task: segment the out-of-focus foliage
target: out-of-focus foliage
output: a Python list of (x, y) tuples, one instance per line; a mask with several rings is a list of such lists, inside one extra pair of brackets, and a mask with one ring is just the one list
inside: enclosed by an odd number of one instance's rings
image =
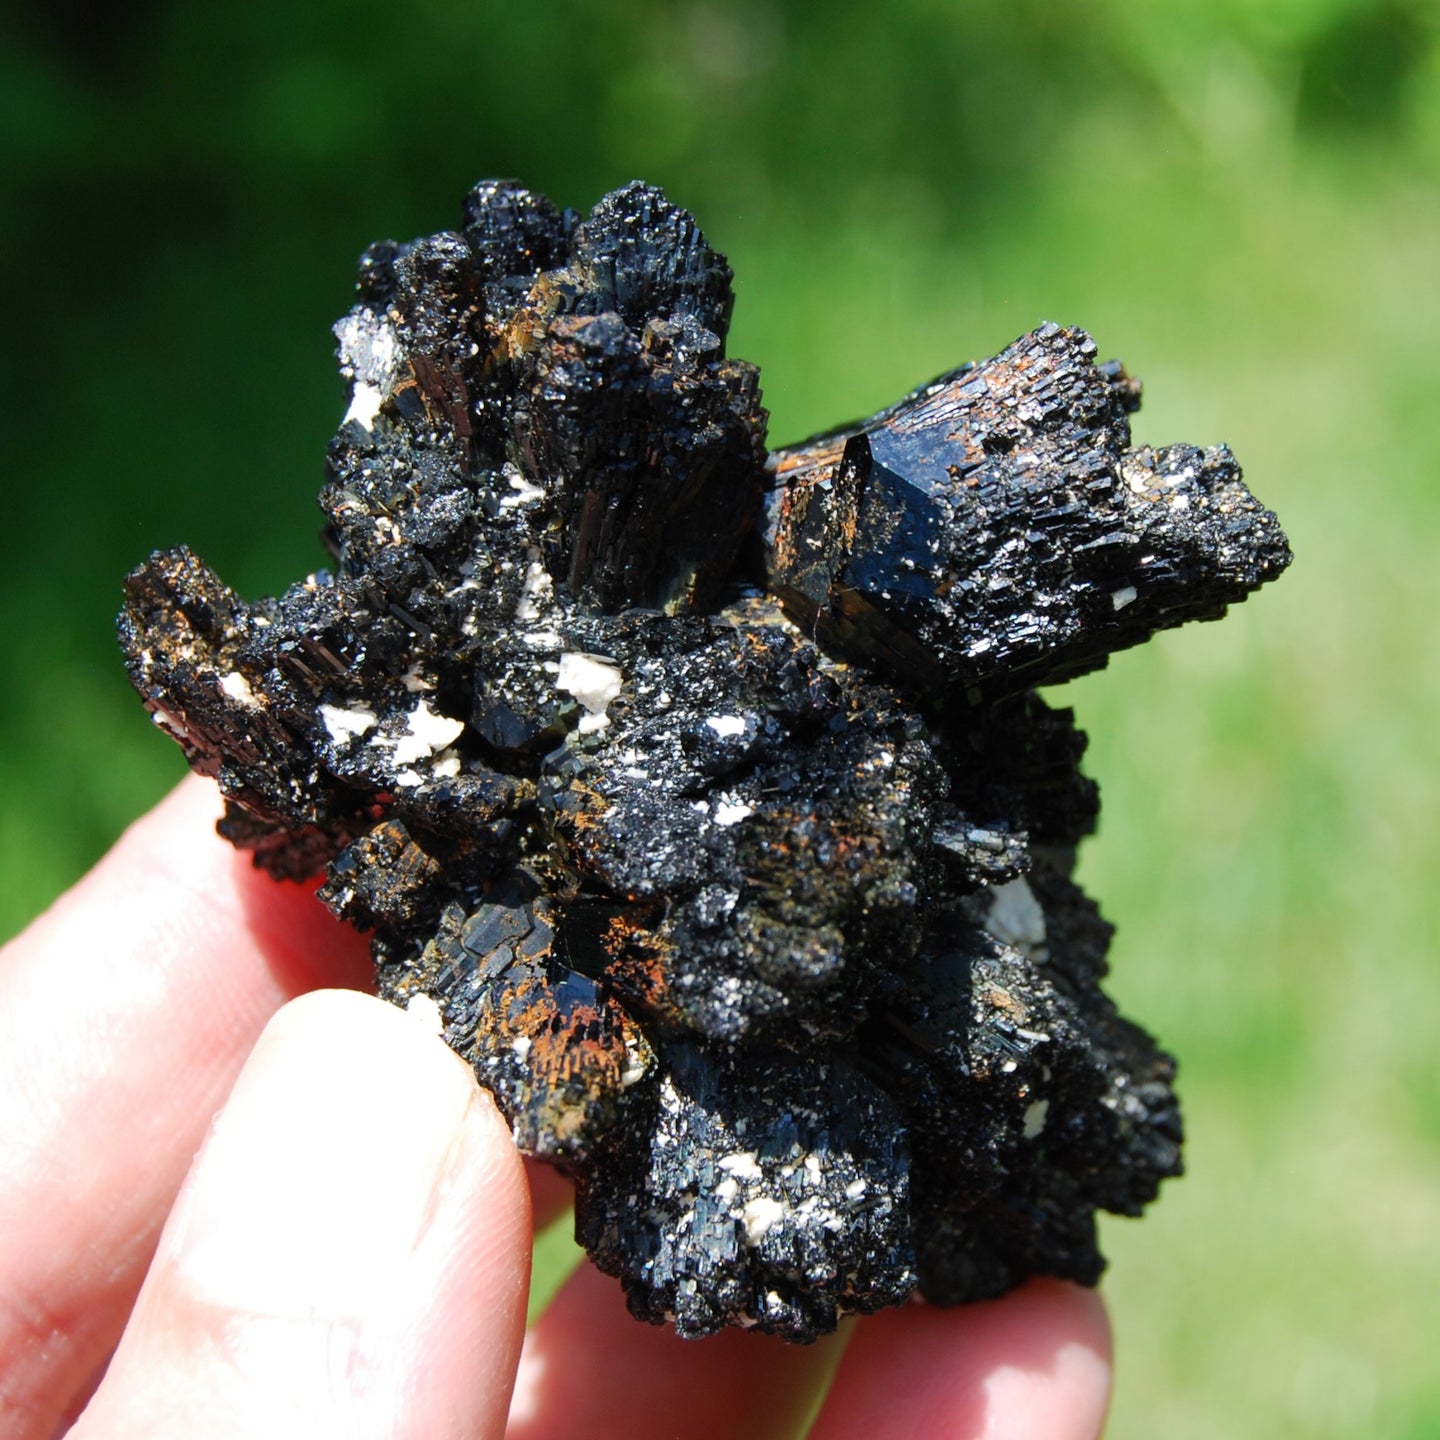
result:
[(148, 730), (110, 638), (120, 574), (156, 546), (188, 541), (245, 593), (271, 592), (322, 561), (312, 498), (342, 399), (329, 338), (361, 246), (454, 224), (460, 195), (480, 175), (514, 175), (576, 207), (638, 174), (694, 209), (739, 276), (733, 352), (761, 363), (777, 442), (869, 410), (959, 359), (992, 352), (1043, 317), (1083, 324), (1149, 382), (1140, 439), (1232, 443), (1256, 492), (1282, 513), (1298, 553), (1293, 572), (1218, 626), (1168, 636), (1072, 687), (1108, 806), (1085, 876), (1119, 926), (1114, 988), (1182, 1057), (1192, 1168), (1142, 1225), (1109, 1227), (1121, 1373), (1114, 1437), (1406, 1437), (1440, 1435), (1440, 1066), (1436, 1066), (1440, 650), (1432, 638), (1440, 592), (1440, 14), (1429, 0), (1041, 0), (703, 3), (308, 0), (304, 5), (55, 0), (12, 18), (0, 58), (5, 534), (0, 731), (0, 934), (15, 931), (181, 771), (175, 747)]

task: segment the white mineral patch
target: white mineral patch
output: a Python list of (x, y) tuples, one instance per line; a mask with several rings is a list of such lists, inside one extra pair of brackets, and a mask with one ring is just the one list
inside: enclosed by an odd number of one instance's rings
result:
[(1114, 610), (1118, 612), (1136, 600), (1138, 591), (1135, 586), (1126, 586), (1111, 592), (1111, 598)]
[(846, 1185), (845, 1194), (848, 1199), (857, 1200), (865, 1194), (867, 1187), (866, 1181), (862, 1178), (858, 1178)]
[(420, 673), (417, 665), (412, 665), (401, 678), (408, 693), (421, 693), (435, 690), (435, 685), (433, 681), (427, 679)]
[(738, 1182), (733, 1178), (727, 1178), (719, 1183), (715, 1188), (716, 1198), (724, 1205), (736, 1198), (739, 1189)]
[(433, 775), (440, 778), (457, 778), (461, 772), (462, 762), (460, 755), (455, 750), (451, 749), (443, 752), (436, 757), (431, 767)]
[(431, 1033), (439, 1034), (443, 1032), (443, 1016), (438, 1004), (431, 996), (421, 993), (416, 993), (411, 996), (407, 1004), (406, 1013), (423, 1025)]
[(254, 706), (258, 703), (246, 678), (238, 672), (230, 672), (222, 677), (219, 688), (226, 696), (243, 704)]
[(354, 385), (349, 406), (341, 423), (356, 421), (368, 430), (372, 429), (386, 397), (384, 392), (377, 387), (365, 381), (357, 380)]
[(995, 938), (1018, 949), (1033, 960), (1045, 959), (1044, 948), (1047, 934), (1044, 914), (1024, 876), (991, 889), (991, 904), (985, 920), (985, 929)]
[(716, 735), (723, 739), (743, 735), (746, 728), (746, 722), (741, 716), (725, 714), (709, 717), (705, 724), (714, 731)]
[(431, 709), (428, 702), (422, 698), (407, 718), (407, 731), (395, 743), (394, 760), (397, 765), (406, 765), (425, 758), (444, 749), (459, 737), (465, 728), (465, 722), (439, 714)]
[(152, 714), (152, 719), (155, 724), (165, 729), (182, 741), (188, 739), (190, 733), (188, 727), (180, 718), (161, 708), (157, 708)]
[(532, 1041), (530, 1037), (521, 1035), (516, 1037), (511, 1043), (511, 1049), (516, 1058), (522, 1062), (526, 1060), (532, 1046)]
[(344, 421), (356, 420), (368, 429), (372, 428), (381, 407), (396, 383), (399, 353), (398, 338), (389, 320), (363, 307), (356, 307), (333, 328), (338, 341), (342, 375), (354, 379), (350, 405)]
[(399, 351), (397, 333), (388, 318), (363, 307), (355, 307), (334, 326), (342, 371), (377, 386), (385, 386), (393, 382)]
[(368, 706), (360, 704), (350, 707), (344, 707), (322, 704), (319, 708), (320, 714), (333, 743), (343, 745), (371, 730), (379, 722), (376, 713)]
[(560, 656), (556, 681), (557, 688), (573, 696), (586, 712), (578, 726), (582, 734), (602, 730), (608, 724), (607, 707), (620, 693), (623, 683), (622, 672), (611, 660), (579, 652), (565, 652)]
[(728, 827), (738, 823), (753, 813), (753, 807), (741, 803), (721, 802), (716, 807), (714, 816), (716, 824), (722, 827)]
[(645, 1045), (626, 1042), (626, 1062), (619, 1079), (621, 1088), (628, 1088), (643, 1078), (650, 1068), (650, 1053)]
[(552, 592), (552, 581), (548, 573), (538, 561), (531, 561), (527, 568), (522, 587), (522, 594), (515, 612), (515, 621), (520, 624), (530, 624), (541, 619)]
[(397, 772), (396, 777), (396, 785), (401, 788), (415, 788), (423, 784), (424, 778), (419, 772), (411, 768), (407, 768)]
[(1028, 1140), (1036, 1139), (1044, 1129), (1050, 1103), (1046, 1098), (1032, 1102), (1026, 1109), (1023, 1116), (1023, 1137)]
[(720, 1159), (718, 1163), (719, 1168), (740, 1179), (762, 1179), (762, 1172), (757, 1162), (757, 1152), (748, 1152), (735, 1152)]
[(747, 1242), (753, 1245), (757, 1243), (771, 1227), (781, 1219), (786, 1212), (784, 1205), (774, 1198), (766, 1196), (758, 1196), (746, 1204), (740, 1214), (746, 1229)]
[(1132, 455), (1121, 460), (1121, 475), (1132, 492), (1143, 495), (1157, 496), (1161, 492), (1191, 485), (1197, 476), (1193, 464), (1167, 474), (1151, 468)]
[(502, 498), (500, 502), (502, 509), (508, 509), (530, 504), (544, 498), (545, 490), (532, 482), (514, 465), (506, 465), (503, 472), (513, 493)]
[(1127, 486), (1134, 494), (1145, 495), (1157, 486), (1157, 478), (1152, 470), (1127, 455), (1121, 462), (1121, 475)]

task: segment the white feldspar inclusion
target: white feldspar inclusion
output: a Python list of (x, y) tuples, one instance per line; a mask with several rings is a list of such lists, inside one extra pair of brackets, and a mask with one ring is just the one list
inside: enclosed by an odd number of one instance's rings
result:
[(1121, 461), (1120, 469), (1122, 478), (1133, 493), (1157, 499), (1162, 492), (1179, 490), (1183, 487), (1192, 487), (1197, 475), (1196, 466), (1190, 464), (1168, 474), (1149, 467), (1136, 456), (1127, 454)]
[(162, 708), (157, 707), (152, 714), (153, 723), (168, 731), (182, 742), (188, 739), (190, 734), (189, 728), (181, 719)]
[(350, 403), (343, 422), (357, 421), (367, 429), (372, 429), (381, 407), (393, 389), (398, 378), (399, 345), (396, 333), (389, 319), (364, 307), (357, 307), (338, 322), (333, 331), (338, 339), (341, 374), (353, 382)]
[(985, 929), (995, 938), (1018, 949), (1033, 961), (1043, 961), (1047, 956), (1045, 945), (1047, 934), (1044, 912), (1024, 876), (990, 889), (991, 904), (984, 923)]
[(623, 684), (623, 675), (614, 662), (603, 657), (588, 655), (581, 652), (565, 652), (560, 656), (556, 681), (557, 688), (571, 695), (585, 711), (578, 727), (581, 733), (591, 733), (605, 728), (609, 722), (606, 713), (609, 703), (620, 694)]
[(1115, 612), (1121, 610), (1136, 600), (1138, 593), (1135, 586), (1126, 586), (1115, 590), (1110, 595)]
[(246, 678), (237, 671), (232, 671), (223, 676), (220, 681), (219, 688), (226, 696), (243, 704), (254, 706), (259, 704)]
[(386, 397), (385, 392), (366, 381), (356, 380), (353, 387), (350, 403), (341, 424), (356, 421), (368, 430), (372, 429)]
[(771, 1197), (762, 1195), (750, 1200), (743, 1208), (741, 1215), (746, 1231), (747, 1242), (752, 1245), (756, 1244), (772, 1226), (786, 1214), (786, 1207), (779, 1201)]
[(529, 564), (524, 578), (521, 597), (516, 609), (514, 619), (519, 624), (531, 624), (541, 619), (552, 594), (553, 587), (550, 575), (539, 562), (532, 560)]
[(723, 739), (738, 736), (744, 733), (746, 726), (745, 720), (739, 716), (726, 714), (713, 716), (707, 719), (706, 724), (718, 736)]
[(721, 801), (716, 807), (714, 814), (716, 824), (722, 827), (728, 827), (738, 823), (753, 813), (753, 807), (742, 803), (725, 802)]
[(507, 463), (502, 472), (513, 493), (501, 498), (500, 503), (502, 509), (510, 509), (533, 503), (544, 498), (545, 492), (543, 488), (530, 481), (514, 463)]
[(442, 715), (431, 709), (427, 700), (421, 699), (407, 718), (407, 731), (396, 741), (393, 759), (397, 766), (407, 765), (443, 750), (459, 737), (465, 728), (465, 722)]
[(757, 1162), (757, 1151), (731, 1153), (718, 1161), (719, 1168), (740, 1179), (762, 1179), (762, 1172)]
[(621, 1073), (619, 1082), (622, 1089), (628, 1088), (643, 1078), (651, 1067), (651, 1056), (647, 1046), (627, 1041), (625, 1048), (625, 1067)]
[(345, 707), (321, 704), (319, 708), (320, 715), (333, 743), (343, 745), (373, 729), (378, 722), (378, 717), (373, 709), (363, 703), (350, 707)]
[(1050, 1103), (1048, 1099), (1038, 1099), (1027, 1106), (1023, 1116), (1023, 1139), (1033, 1140), (1041, 1134), (1045, 1126)]

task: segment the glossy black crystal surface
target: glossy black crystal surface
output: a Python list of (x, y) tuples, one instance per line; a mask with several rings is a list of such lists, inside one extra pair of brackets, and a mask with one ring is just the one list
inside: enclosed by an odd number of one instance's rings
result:
[(381, 994), (431, 1015), (495, 1096), (522, 1147), (575, 1178), (577, 1234), (599, 1266), (622, 1279), (635, 1314), (697, 1336), (734, 1323), (805, 1340), (916, 1291), (941, 1304), (1000, 1294), (1032, 1273), (1096, 1280), (1095, 1211), (1137, 1214), (1181, 1163), (1172, 1061), (1101, 993), (1110, 928), (1071, 880), (1076, 845), (1095, 825), (1097, 793), (1079, 769), (1085, 738), (1035, 687), (1102, 665), (1108, 654), (1190, 618), (1213, 618), (1289, 562), (1279, 524), (1248, 495), (1228, 450), (1129, 445), (1139, 387), (1082, 332), (1046, 324), (989, 361), (945, 375), (869, 421), (769, 454), (756, 368), (725, 357), (732, 275), (689, 214), (638, 182), (604, 198), (584, 220), (509, 182), (484, 182), (464, 200), (460, 229), (364, 252), (354, 308), (335, 328), (350, 399), (320, 494), (332, 564), (273, 600), (244, 603), (186, 549), (157, 554), (128, 578), (119, 631), (133, 682), (155, 716), (229, 800), (221, 831), (279, 878), (327, 873), (320, 895), (337, 915), (371, 932)]

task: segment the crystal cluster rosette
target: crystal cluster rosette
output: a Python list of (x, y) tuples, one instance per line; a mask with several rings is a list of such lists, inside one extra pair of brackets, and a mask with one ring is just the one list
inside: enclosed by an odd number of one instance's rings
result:
[(639, 182), (607, 196), (583, 219), (510, 182), (485, 182), (465, 198), (460, 229), (364, 252), (353, 310), (335, 327), (349, 399), (320, 494), (331, 564), (277, 598), (245, 603), (185, 548), (156, 554), (128, 578), (120, 632), (132, 680), (156, 718), (227, 797), (222, 832), (278, 878), (325, 877), (319, 895), (335, 914), (371, 933), (380, 994), (433, 1019), (495, 1097), (522, 1148), (575, 1179), (577, 1236), (601, 1268), (621, 1278), (634, 1313), (696, 1337), (734, 1323), (804, 1341), (917, 1292), (942, 1305), (998, 1295), (1033, 1273), (1096, 1281), (1095, 1211), (1137, 1215), (1181, 1164), (1172, 1061), (1101, 992), (1110, 928), (1070, 876), (1098, 809), (1073, 718), (1035, 693), (1183, 620), (1215, 617), (1289, 563), (1285, 539), (1224, 448), (1131, 446), (1139, 387), (1081, 331), (1044, 324), (990, 360), (946, 374), (870, 420), (770, 453), (756, 367), (726, 357), (732, 273), (689, 214)]

